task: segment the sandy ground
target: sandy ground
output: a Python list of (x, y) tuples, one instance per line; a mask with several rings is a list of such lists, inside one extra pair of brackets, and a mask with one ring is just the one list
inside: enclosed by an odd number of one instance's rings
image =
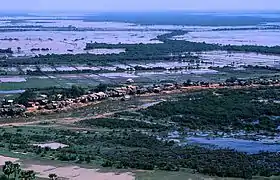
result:
[(0, 154), (0, 166), (4, 165), (6, 161), (10, 161), (14, 163), (15, 162), (19, 160), (20, 159), (8, 157), (2, 156)]
[(104, 173), (98, 172), (98, 169), (89, 169), (81, 168), (77, 166), (58, 167), (43, 165), (32, 165), (25, 169), (32, 170), (33, 170), (38, 173), (37, 176), (43, 178), (48, 178), (48, 175), (53, 173), (57, 175), (61, 178), (65, 178), (71, 180), (134, 180), (135, 178), (132, 173), (123, 173), (117, 174), (112, 172)]
[[(64, 179), (75, 180), (125, 180), (135, 180), (134, 174), (129, 172), (122, 173), (108, 172), (105, 173), (101, 172), (100, 173), (98, 169), (89, 169), (83, 168), (76, 166), (70, 166), (58, 167), (47, 165), (26, 165), (27, 167), (22, 169), (27, 170), (32, 170), (36, 172), (38, 177), (44, 178), (48, 178), (49, 174), (54, 174), (59, 175), (57, 176)], [(19, 161), (19, 159), (15, 158), (8, 157), (0, 155), (0, 166), (4, 165), (6, 161), (10, 161), (14, 163)]]

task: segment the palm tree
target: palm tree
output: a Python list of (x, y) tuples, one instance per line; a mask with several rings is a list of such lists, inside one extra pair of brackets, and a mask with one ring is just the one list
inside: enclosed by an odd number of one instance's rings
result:
[(55, 174), (49, 174), (49, 176), (50, 180), (57, 180), (57, 175)]
[(13, 165), (14, 164), (10, 161), (5, 162), (5, 166), (4, 164), (2, 171), (3, 169), (3, 173), (8, 177), (9, 180), (10, 175), (14, 172)]

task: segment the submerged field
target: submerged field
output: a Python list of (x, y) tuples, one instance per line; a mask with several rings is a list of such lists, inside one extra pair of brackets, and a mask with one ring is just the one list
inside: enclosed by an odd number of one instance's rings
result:
[[(60, 178), (82, 180), (93, 178), (108, 180), (142, 180), (177, 179), (204, 180), (279, 179), (280, 173), (280, 122), (279, 103), (280, 51), (278, 45), (277, 35), (279, 28), (276, 20), (266, 15), (260, 18), (243, 17), (241, 21), (222, 15), (213, 17), (210, 22), (207, 14), (201, 25), (197, 25), (199, 19), (189, 20), (182, 18), (181, 24), (174, 20), (173, 25), (163, 23), (153, 16), (148, 20), (139, 15), (138, 23), (130, 16), (125, 23), (121, 22), (122, 15), (114, 16), (110, 14), (107, 18), (118, 22), (100, 22), (99, 16), (76, 16), (55, 18), (51, 17), (0, 17), (0, 53), (0, 82), (1, 112), (8, 115), (15, 108), (26, 108), (29, 113), (0, 116), (0, 123), (0, 166), (8, 160), (21, 162), (23, 169), (35, 170), (39, 179), (46, 179), (50, 173), (56, 173)], [(100, 93), (96, 100), (89, 103), (76, 102), (75, 106), (60, 110), (57, 103), (72, 103), (81, 97)], [(44, 109), (51, 103), (55, 108), (48, 111), (36, 111), (37, 104)], [(136, 88), (135, 92), (123, 93), (123, 89)], [(117, 95), (105, 96), (116, 91)], [(169, 16), (162, 20), (170, 21)], [(190, 14), (190, 17), (202, 16)]]

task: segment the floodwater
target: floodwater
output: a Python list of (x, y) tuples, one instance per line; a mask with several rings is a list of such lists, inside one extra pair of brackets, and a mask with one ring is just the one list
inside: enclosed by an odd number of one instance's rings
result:
[[(50, 54), (69, 54), (90, 53), (97, 54), (106, 53), (110, 54), (123, 52), (125, 50), (107, 50), (101, 49), (85, 51), (86, 43), (94, 42), (114, 44), (123, 43), (131, 44), (140, 43), (148, 44), (146, 43), (162, 43), (157, 40), (150, 40), (155, 38), (159, 35), (167, 33), (163, 31), (109, 31), (81, 31), (83, 32), (75, 31), (27, 31), (25, 32), (6, 32), (0, 34), (0, 46), (2, 49), (11, 48), (14, 52), (14, 56), (34, 56), (39, 54), (43, 55)], [(14, 40), (9, 40), (10, 37)]]
[[(99, 29), (108, 30), (116, 29), (139, 30), (178, 30), (199, 31), (203, 31), (222, 28), (252, 28), (257, 26), (218, 26), (220, 27), (214, 26), (195, 26), (173, 25), (141, 25), (132, 23), (118, 22), (92, 22), (80, 20), (76, 20), (60, 17), (60, 20), (50, 17), (32, 17), (32, 19), (29, 17), (0, 17), (0, 27), (12, 28), (16, 26), (22, 26), (22, 29), (29, 30), (36, 29), (40, 28), (41, 29), (53, 27), (67, 27), (86, 28), (90, 30), (95, 30)], [(14, 20), (21, 20), (19, 21), (12, 21)]]
[[(133, 44), (138, 43), (161, 43), (159, 40), (152, 40), (159, 35), (164, 34), (173, 30), (181, 30), (192, 31), (185, 35), (176, 37), (176, 39), (183, 39), (191, 41), (203, 41), (211, 43), (232, 44), (252, 44), (273, 45), (280, 44), (280, 38), (274, 38), (280, 36), (278, 30), (259, 30), (241, 31), (237, 30), (233, 31), (212, 31), (210, 30), (226, 28), (222, 26), (218, 27), (206, 26), (185, 26), (163, 25), (141, 25), (129, 23), (113, 22), (88, 22), (80, 20), (67, 19), (67, 18), (58, 20), (50, 17), (25, 17), (0, 17), (0, 28), (11, 31), (1, 33), (0, 36), (0, 48), (11, 48), (14, 52), (14, 56), (30, 56), (52, 54), (76, 54), (80, 53), (109, 54), (124, 52), (124, 50), (96, 50), (86, 51), (84, 50), (86, 43), (94, 42), (114, 44), (123, 43)], [(229, 28), (247, 28), (269, 26), (264, 24), (265, 25), (253, 26), (226, 27)], [(20, 27), (23, 32), (16, 32), (12, 31), (16, 27)], [(66, 31), (55, 31), (56, 28), (70, 28)], [(84, 31), (75, 31), (75, 28), (79, 28)], [(41, 50), (33, 50), (38, 48)]]
[(232, 31), (211, 31), (189, 32), (189, 33), (182, 36), (178, 36), (174, 38), (177, 39), (191, 41), (197, 42), (216, 43), (226, 45), (230, 44), (233, 45), (256, 45), (271, 46), (275, 46), (280, 45), (280, 30), (236, 30)]
[(99, 55), (106, 54), (119, 54), (125, 52), (125, 49), (109, 49), (101, 48), (99, 49), (94, 49), (87, 51), (88, 53), (93, 54)]
[(234, 52), (236, 53), (231, 53), (224, 51), (208, 51), (210, 52), (206, 52), (200, 53), (198, 54), (203, 61), (212, 62), (211, 66), (215, 66), (214, 67), (218, 66), (222, 67), (223, 66), (230, 65), (238, 67), (244, 65), (257, 65), (264, 66), (279, 67), (280, 65), (280, 56), (274, 55), (266, 55), (254, 53), (240, 53)]
[(182, 74), (180, 75), (189, 74), (198, 74), (196, 75), (203, 74), (212, 74), (217, 73), (219, 72), (214, 70), (208, 69), (195, 69), (193, 70), (177, 70), (172, 71), (168, 70), (164, 71), (152, 71), (138, 72), (136, 73), (137, 75), (145, 77), (145, 76), (149, 77), (151, 75), (172, 75), (170, 74), (177, 75), (175, 74), (179, 75)]
[(251, 153), (253, 154), (258, 153), (262, 151), (267, 152), (280, 152), (280, 144), (267, 144), (257, 141), (239, 139), (229, 138), (216, 138), (210, 139), (203, 137), (191, 137), (186, 139), (189, 143), (202, 145), (203, 146), (220, 148), (225, 149), (231, 149), (242, 152)]

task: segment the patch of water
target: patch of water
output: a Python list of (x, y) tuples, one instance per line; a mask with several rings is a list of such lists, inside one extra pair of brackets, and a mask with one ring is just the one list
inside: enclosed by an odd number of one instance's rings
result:
[(205, 61), (212, 62), (212, 66), (216, 67), (218, 66), (223, 67), (221, 66), (231, 65), (237, 67), (241, 66), (242, 65), (254, 65), (252, 66), (259, 65), (275, 67), (280, 65), (280, 56), (274, 55), (266, 55), (254, 53), (231, 53), (224, 51), (211, 51), (209, 52), (205, 52), (197, 54), (201, 59)]
[(193, 32), (189, 32), (189, 33), (182, 36), (178, 36), (173, 39), (192, 41), (197, 42), (216, 43), (226, 45), (230, 44), (233, 45), (257, 45), (272, 46), (276, 46), (280, 44), (280, 30), (236, 30), (232, 31), (209, 31)]
[(73, 67), (65, 66), (60, 66), (55, 68), (59, 71), (73, 71), (77, 70)]
[(15, 67), (2, 67), (1, 66), (0, 71), (11, 72), (16, 72), (19, 70)]
[(216, 73), (219, 71), (208, 69), (194, 69), (192, 70), (179, 70), (173, 71), (169, 70), (161, 71), (153, 71), (139, 72), (135, 73), (136, 75), (141, 76), (158, 75), (173, 75), (171, 74), (175, 75), (182, 74), (180, 75), (196, 74), (211, 74)]
[(61, 148), (64, 148), (69, 146), (64, 144), (58, 143), (46, 143), (44, 144), (34, 144), (32, 145), (37, 146), (42, 148), (46, 148), (47, 147), (54, 150)]
[(26, 82), (26, 79), (22, 77), (0, 77), (0, 83), (4, 83), (15, 82)]
[(104, 49), (96, 49), (85, 51), (88, 53), (97, 55), (108, 54), (119, 54), (125, 52), (125, 49), (108, 49), (102, 48)]
[(280, 144), (267, 144), (262, 142), (256, 141), (239, 139), (229, 138), (215, 138), (211, 139), (203, 137), (189, 137), (191, 138), (186, 138), (188, 144), (189, 143), (194, 144), (198, 144), (203, 146), (210, 147), (226, 149), (231, 149), (242, 152), (251, 153), (253, 154), (258, 153), (262, 151), (267, 152), (280, 152)]
[(141, 105), (141, 108), (146, 108), (151, 107), (160, 103), (164, 101), (163, 100), (161, 101), (148, 103), (144, 103), (146, 104)]
[(19, 94), (25, 92), (25, 90), (5, 90), (7, 91), (0, 90), (0, 94)]
[(55, 68), (52, 67), (47, 65), (41, 65), (39, 66), (41, 70), (41, 71), (45, 72), (43, 71), (48, 72), (52, 72), (56, 71)]
[(138, 76), (133, 74), (125, 73), (103, 73), (98, 75), (109, 78), (116, 78), (120, 77), (127, 78), (136, 78), (140, 76)]

